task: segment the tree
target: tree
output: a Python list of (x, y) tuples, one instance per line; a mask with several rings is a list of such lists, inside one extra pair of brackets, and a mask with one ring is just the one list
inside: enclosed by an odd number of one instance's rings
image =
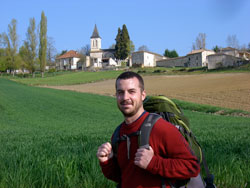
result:
[(122, 49), (121, 44), (121, 30), (119, 26), (118, 31), (115, 41), (116, 39), (115, 52), (115, 56), (117, 59), (121, 59), (121, 47)]
[(19, 53), (22, 58), (24, 62), (25, 66), (33, 76), (34, 78), (35, 76), (36, 65), (37, 49), (37, 42), (36, 27), (35, 18), (31, 18), (30, 21), (26, 36), (26, 40), (21, 48), (20, 47)]
[(87, 44), (85, 46), (81, 48), (78, 52), (80, 56), (80, 58), (79, 62), (81, 62), (82, 67), (82, 71), (86, 65), (86, 56), (89, 56), (90, 54), (90, 46), (91, 45)]
[(18, 45), (17, 26), (17, 21), (14, 19), (13, 18), (11, 22), (8, 26), (8, 34), (4, 33), (1, 35), (3, 46), (5, 47), (6, 59), (6, 65), (9, 70), (12, 71), (14, 77), (15, 71), (15, 70), (19, 68), (20, 60), (20, 58), (17, 53)]
[(43, 78), (44, 76), (45, 68), (46, 68), (47, 46), (47, 19), (44, 13), (44, 11), (42, 11), (40, 25), (40, 30), (39, 37), (40, 35), (39, 53), (40, 68), (42, 75)]
[(90, 54), (90, 46), (91, 45), (87, 44), (83, 47), (82, 46), (82, 50), (81, 48), (83, 54), (86, 56), (89, 56)]
[(167, 57), (172, 58), (179, 57), (178, 52), (177, 54), (176, 50), (169, 51), (171, 50), (166, 49), (164, 53), (164, 56)]
[(204, 33), (199, 33), (197, 37), (196, 38), (195, 45), (194, 43), (192, 47), (194, 51), (196, 48), (197, 50), (200, 49), (206, 49), (206, 34)]
[(132, 48), (130, 39), (127, 28), (125, 24), (123, 24), (122, 31), (119, 27), (118, 30), (118, 31), (115, 41), (116, 39), (116, 43), (115, 50), (116, 50), (115, 57), (122, 60), (126, 59), (130, 53), (130, 52)]
[(48, 38), (47, 43), (47, 61), (49, 65), (52, 65), (55, 61), (57, 51), (54, 45), (55, 42), (54, 41), (52, 37), (48, 37), (47, 40)]
[(213, 49), (214, 52), (218, 53), (220, 50), (220, 48), (216, 45)]
[(121, 36), (122, 47), (121, 54), (121, 59), (123, 59), (123, 60), (127, 58), (130, 53), (130, 39), (127, 28), (125, 24), (123, 24)]
[(112, 44), (109, 48), (110, 49), (115, 49), (116, 44)]
[(0, 75), (1, 73), (1, 72), (5, 72), (7, 69), (6, 58), (5, 49), (4, 48), (0, 48)]
[(139, 47), (138, 50), (139, 51), (149, 51), (149, 48), (145, 45), (143, 45)]
[(130, 40), (129, 50), (130, 52), (130, 56), (135, 50), (135, 46), (132, 40)]
[(229, 35), (227, 38), (226, 43), (227, 41), (227, 46), (230, 47), (238, 49), (239, 47), (239, 43), (237, 38), (236, 35)]

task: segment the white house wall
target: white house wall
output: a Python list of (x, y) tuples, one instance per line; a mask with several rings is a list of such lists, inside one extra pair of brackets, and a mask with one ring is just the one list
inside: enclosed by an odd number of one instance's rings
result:
[(208, 66), (207, 57), (208, 56), (216, 53), (213, 51), (203, 51), (202, 54), (202, 67), (207, 67)]
[[(57, 68), (58, 66), (60, 70), (68, 69), (75, 70), (77, 69), (77, 62), (81, 59), (79, 58), (73, 57), (75, 58), (69, 58), (61, 59), (57, 60)], [(70, 65), (71, 62), (71, 67)]]
[(144, 53), (144, 66), (147, 67), (155, 67), (156, 65), (154, 58), (154, 55), (149, 53)]

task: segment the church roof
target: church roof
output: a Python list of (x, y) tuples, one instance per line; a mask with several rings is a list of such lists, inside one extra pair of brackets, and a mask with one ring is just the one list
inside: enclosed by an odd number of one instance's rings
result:
[(96, 24), (95, 25), (94, 30), (92, 34), (91, 38), (101, 38), (99, 35)]

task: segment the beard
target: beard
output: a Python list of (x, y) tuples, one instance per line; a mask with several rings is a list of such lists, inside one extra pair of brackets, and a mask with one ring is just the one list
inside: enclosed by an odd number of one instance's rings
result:
[[(118, 102), (118, 107), (124, 116), (125, 117), (131, 117), (135, 115), (139, 110), (142, 106), (142, 103), (137, 103), (139, 104), (134, 103), (131, 101), (132, 102), (127, 101), (123, 101), (119, 103)], [(122, 105), (131, 105), (131, 106), (127, 108)]]

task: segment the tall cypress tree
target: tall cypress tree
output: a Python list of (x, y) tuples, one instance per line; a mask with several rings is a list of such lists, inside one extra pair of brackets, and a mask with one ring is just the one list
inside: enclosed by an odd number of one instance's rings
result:
[(119, 26), (118, 31), (115, 41), (116, 39), (115, 52), (115, 56), (117, 59), (121, 59), (121, 30)]
[(46, 61), (47, 45), (47, 19), (44, 13), (44, 11), (42, 11), (40, 25), (40, 35), (39, 35), (40, 37), (39, 52), (40, 68), (42, 73), (42, 77), (44, 77), (44, 74), (46, 66)]
[(122, 45), (121, 54), (121, 59), (126, 59), (130, 53), (130, 39), (127, 28), (125, 24), (123, 24), (121, 36), (121, 44), (122, 42), (121, 47)]
[(115, 57), (118, 59), (123, 60), (127, 58), (130, 53), (131, 49), (131, 43), (127, 28), (125, 24), (123, 24), (122, 31), (119, 27), (118, 30), (118, 31), (115, 41), (116, 39), (116, 43), (115, 50), (116, 50)]

